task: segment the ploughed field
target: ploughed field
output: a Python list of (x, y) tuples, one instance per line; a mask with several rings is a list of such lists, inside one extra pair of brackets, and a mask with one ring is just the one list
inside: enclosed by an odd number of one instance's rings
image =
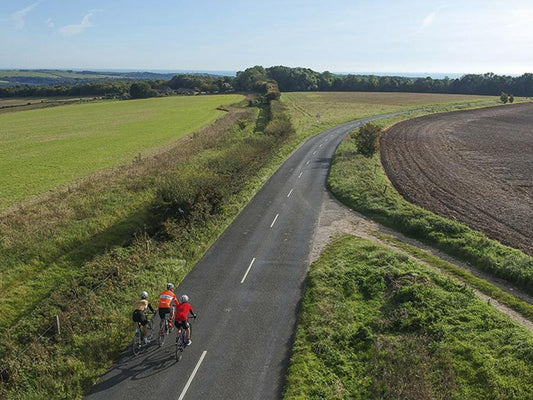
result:
[(434, 212), (465, 223), (485, 233), (490, 237), (533, 255), (533, 103), (525, 103), (499, 107), (431, 115), (399, 123), (387, 131), (381, 139), (381, 156), (383, 165), (390, 180), (404, 198)]

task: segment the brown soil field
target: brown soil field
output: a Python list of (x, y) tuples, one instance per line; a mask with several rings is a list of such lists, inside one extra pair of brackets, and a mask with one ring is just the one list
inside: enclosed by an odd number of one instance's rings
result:
[(439, 214), (465, 223), (475, 229), (482, 231), (489, 237), (533, 255), (533, 103), (525, 103), (499, 107), (432, 115), (405, 121), (390, 128), (381, 138), (381, 159), (387, 175), (400, 194), (409, 201)]

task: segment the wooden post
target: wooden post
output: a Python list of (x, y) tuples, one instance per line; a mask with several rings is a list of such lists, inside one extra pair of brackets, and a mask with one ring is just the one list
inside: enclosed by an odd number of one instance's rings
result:
[(60, 324), (59, 315), (55, 315), (54, 320), (56, 331), (57, 336), (60, 336)]

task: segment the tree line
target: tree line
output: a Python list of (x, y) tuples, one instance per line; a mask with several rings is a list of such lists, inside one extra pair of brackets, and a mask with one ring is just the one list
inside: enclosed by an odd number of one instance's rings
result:
[(207, 75), (185, 74), (176, 75), (169, 80), (141, 80), (137, 81), (119, 80), (88, 82), (74, 85), (40, 86), (24, 85), (20, 86), (0, 87), (0, 97), (31, 97), (68, 96), (100, 96), (114, 98), (139, 98), (177, 94), (245, 92), (255, 92), (264, 93), (268, 90), (267, 86), (275, 84), (281, 92), (298, 91), (352, 91), (441, 93), (487, 95), (499, 95), (503, 92), (516, 96), (533, 97), (533, 73), (528, 73), (515, 77), (490, 73), (482, 74), (468, 74), (458, 78), (434, 79), (430, 77), (414, 78), (395, 76), (378, 76), (374, 75), (336, 74), (327, 71), (319, 73), (308, 68), (279, 66), (268, 67), (256, 66), (237, 72), (236, 77)]
[(248, 91), (255, 90), (255, 82), (261, 82), (265, 80), (275, 80), (281, 92), (292, 91), (344, 91), (401, 92), (442, 93), (485, 95), (499, 95), (503, 92), (519, 96), (533, 96), (533, 73), (527, 73), (517, 77), (491, 73), (481, 74), (469, 74), (453, 79), (446, 77), (442, 79), (434, 79), (430, 77), (418, 78), (412, 78), (396, 76), (357, 75), (351, 74), (343, 75), (331, 73), (327, 71), (320, 73), (307, 68), (294, 68), (282, 66), (275, 66), (267, 68), (260, 66), (255, 66), (237, 73), (235, 81), (237, 90)]

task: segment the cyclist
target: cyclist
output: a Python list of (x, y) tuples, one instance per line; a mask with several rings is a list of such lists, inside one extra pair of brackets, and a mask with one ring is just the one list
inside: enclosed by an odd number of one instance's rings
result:
[(193, 311), (192, 305), (189, 302), (189, 297), (186, 295), (182, 295), (180, 299), (180, 303), (176, 307), (174, 319), (174, 326), (177, 328), (176, 333), (176, 342), (179, 337), (180, 328), (186, 330), (186, 345), (190, 345), (192, 342), (190, 339), (191, 332), (190, 329), (190, 325), (188, 321), (188, 317), (189, 313), (196, 319), (197, 315)]
[(132, 315), (133, 321), (141, 324), (143, 328), (144, 338), (144, 342), (145, 344), (149, 343), (148, 337), (147, 326), (148, 320), (146, 314), (146, 309), (149, 308), (153, 315), (155, 312), (152, 306), (148, 301), (148, 293), (145, 291), (143, 291), (140, 296), (140, 299), (134, 302), (134, 310)]
[(176, 298), (174, 291), (175, 287), (172, 283), (167, 283), (167, 290), (163, 291), (160, 295), (158, 306), (158, 310), (160, 318), (161, 318), (160, 323), (160, 329), (161, 329), (163, 322), (165, 318), (166, 314), (169, 314), (169, 324), (171, 327), (172, 321), (171, 323), (172, 317), (172, 312), (176, 305), (179, 304)]

